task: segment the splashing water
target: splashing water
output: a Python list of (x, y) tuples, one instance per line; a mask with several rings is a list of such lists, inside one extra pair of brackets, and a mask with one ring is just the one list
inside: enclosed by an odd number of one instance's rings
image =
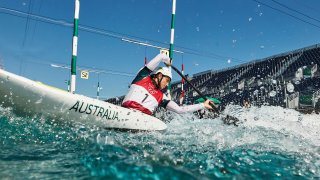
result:
[(29, 179), (56, 178), (88, 178), (97, 177), (123, 179), (143, 178), (154, 179), (193, 179), (232, 178), (241, 179), (264, 178), (300, 178), (304, 179), (320, 178), (320, 136), (319, 132), (320, 126), (319, 115), (315, 114), (305, 115), (293, 110), (267, 106), (246, 109), (239, 106), (228, 106), (223, 113), (239, 118), (238, 127), (225, 125), (220, 118), (212, 119), (198, 119), (191, 114), (184, 115), (170, 114), (165, 118), (171, 120), (168, 124), (168, 129), (163, 132), (141, 132), (135, 133), (106, 130), (81, 124), (62, 123), (55, 120), (37, 116), (29, 118), (16, 116), (10, 109), (0, 108), (0, 142), (1, 146), (0, 159), (0, 177), (16, 179), (23, 177)]

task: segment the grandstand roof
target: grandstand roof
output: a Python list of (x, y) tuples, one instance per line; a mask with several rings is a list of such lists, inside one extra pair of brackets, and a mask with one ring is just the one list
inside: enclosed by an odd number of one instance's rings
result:
[(211, 74), (215, 74), (220, 72), (224, 72), (224, 71), (241, 67), (249, 65), (255, 63), (265, 61), (267, 60), (276, 58), (290, 55), (295, 53), (312, 49), (320, 47), (320, 44), (317, 44), (313, 45), (298, 49), (279, 54), (273, 55), (269, 57), (264, 58), (250, 61), (250, 62), (238, 65), (225, 68), (217, 70), (209, 70), (201, 72), (194, 74), (193, 73), (193, 77), (195, 77), (210, 73), (211, 71)]

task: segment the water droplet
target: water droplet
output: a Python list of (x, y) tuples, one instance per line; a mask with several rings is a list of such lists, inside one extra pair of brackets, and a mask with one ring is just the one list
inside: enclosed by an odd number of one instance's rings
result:
[(276, 176), (281, 176), (281, 174), (279, 173), (275, 173)]

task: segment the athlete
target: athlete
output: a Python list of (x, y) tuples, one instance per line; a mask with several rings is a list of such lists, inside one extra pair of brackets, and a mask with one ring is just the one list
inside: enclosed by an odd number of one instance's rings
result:
[(135, 109), (147, 114), (152, 115), (156, 107), (160, 106), (180, 114), (180, 113), (193, 112), (202, 109), (212, 109), (209, 103), (213, 101), (208, 100), (203, 103), (185, 106), (180, 106), (173, 101), (168, 98), (162, 91), (167, 87), (171, 80), (172, 76), (171, 69), (167, 67), (163, 67), (157, 68), (161, 61), (167, 65), (165, 66), (171, 66), (171, 61), (169, 57), (163, 53), (161, 53), (154, 58), (144, 67), (140, 70), (135, 78), (132, 82), (129, 91), (125, 97), (122, 103), (123, 107)]

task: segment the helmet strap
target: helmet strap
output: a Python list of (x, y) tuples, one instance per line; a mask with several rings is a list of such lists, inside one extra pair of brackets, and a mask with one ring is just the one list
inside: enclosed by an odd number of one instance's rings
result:
[[(157, 89), (160, 89), (160, 82), (162, 81), (163, 75), (161, 79), (160, 80), (157, 76), (157, 74), (153, 74), (155, 75), (151, 75), (153, 84), (155, 85)], [(154, 79), (155, 77), (158, 81), (157, 83)]]
[(160, 80), (157, 76), (158, 82), (157, 86), (158, 88), (159, 89), (160, 89), (160, 85), (162, 80), (163, 80), (164, 75), (162, 73), (162, 76)]

